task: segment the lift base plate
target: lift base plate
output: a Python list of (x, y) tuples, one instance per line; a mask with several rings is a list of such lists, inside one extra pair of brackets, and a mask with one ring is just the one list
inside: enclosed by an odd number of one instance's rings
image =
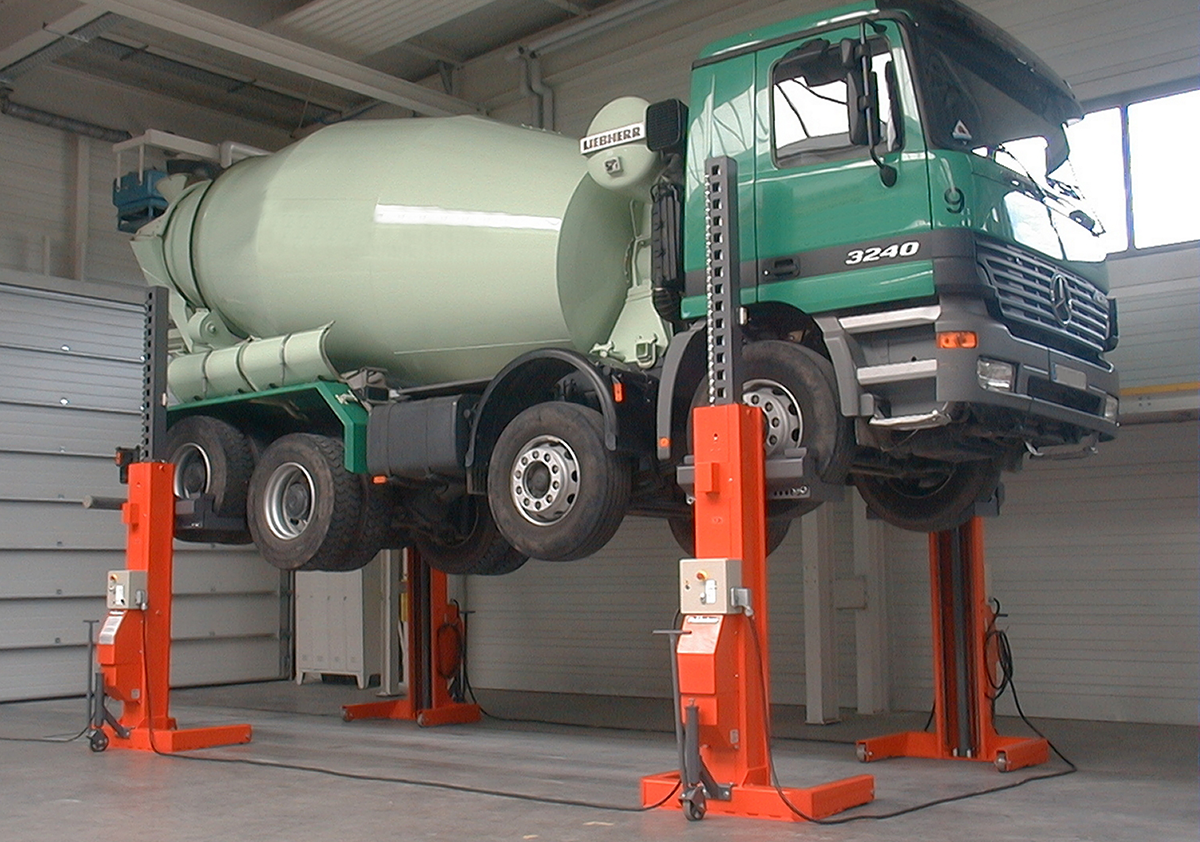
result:
[(140, 727), (132, 729), (128, 738), (119, 737), (110, 726), (105, 726), (104, 730), (109, 739), (108, 748), (139, 750), (167, 754), (216, 747), (249, 743), (252, 738), (252, 727), (247, 724), (184, 729), (151, 729)]
[[(782, 793), (798, 812), (815, 819), (821, 819), (874, 800), (875, 784), (873, 775), (858, 775), (808, 788), (783, 787)], [(731, 800), (725, 801), (710, 799), (706, 801), (706, 813), (713, 815), (723, 815), (786, 821), (805, 821), (802, 817), (791, 810), (774, 787), (765, 785), (743, 785), (733, 787)], [(641, 781), (642, 806), (647, 807), (661, 803), (660, 809), (682, 810), (679, 799), (671, 796), (679, 789), (680, 776), (677, 771), (643, 777)]]

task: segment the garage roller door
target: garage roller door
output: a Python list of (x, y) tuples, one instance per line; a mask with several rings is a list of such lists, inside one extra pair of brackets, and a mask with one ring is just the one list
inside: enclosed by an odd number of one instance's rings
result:
[[(80, 504), (84, 495), (125, 496), (111, 458), (116, 445), (134, 446), (140, 441), (143, 370), (144, 289), (133, 287), (87, 285), (2, 270), (0, 274), (0, 700), (82, 694), (87, 673), (85, 620), (104, 616), (104, 572), (124, 565), (124, 532), (118, 516), (110, 511), (87, 511)], [(273, 678), (282, 676), (280, 576), (248, 550), (182, 544), (177, 546), (172, 681), (177, 685)]]

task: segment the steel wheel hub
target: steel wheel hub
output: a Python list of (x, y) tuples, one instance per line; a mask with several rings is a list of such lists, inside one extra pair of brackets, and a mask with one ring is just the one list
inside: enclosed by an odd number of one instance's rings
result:
[(207, 453), (200, 447), (192, 442), (181, 446), (172, 456), (170, 461), (175, 464), (174, 483), (174, 495), (180, 499), (197, 499), (209, 490), (211, 467)]
[(758, 379), (749, 381), (743, 386), (743, 403), (762, 409), (764, 416), (765, 451), (767, 457), (781, 453), (786, 449), (799, 447), (803, 436), (803, 418), (798, 401), (790, 391), (775, 381)]
[(313, 478), (305, 467), (295, 462), (288, 462), (275, 469), (268, 481), (264, 496), (265, 519), (270, 530), (277, 537), (284, 540), (291, 540), (300, 536), (311, 521), (316, 494)]
[(566, 442), (556, 436), (544, 435), (533, 439), (522, 448), (513, 462), (510, 478), (510, 488), (513, 501), (517, 509), (525, 519), (536, 525), (551, 525), (562, 519), (573, 507), (579, 491), (579, 467), (576, 455)]

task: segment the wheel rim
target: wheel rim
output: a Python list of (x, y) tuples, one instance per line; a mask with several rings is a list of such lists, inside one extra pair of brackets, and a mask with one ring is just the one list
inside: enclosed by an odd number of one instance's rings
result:
[(580, 471), (577, 457), (571, 447), (562, 439), (552, 435), (542, 435), (531, 440), (522, 447), (513, 462), (510, 475), (510, 490), (515, 507), (526, 520), (536, 525), (545, 526), (557, 523), (571, 511), (578, 496)]
[(300, 536), (307, 527), (312, 518), (316, 492), (312, 476), (305, 467), (295, 462), (287, 462), (276, 468), (269, 479), (265, 490), (263, 503), (265, 518), (268, 527), (275, 536), (284, 540), (291, 540)]
[(211, 474), (211, 464), (207, 453), (195, 443), (187, 443), (178, 448), (169, 460), (175, 464), (174, 483), (174, 495), (180, 499), (197, 499), (209, 490)]
[(776, 455), (787, 449), (799, 447), (803, 439), (803, 415), (798, 402), (792, 392), (775, 381), (764, 379), (746, 381), (743, 387), (743, 403), (761, 408), (764, 415), (764, 435), (766, 457)]

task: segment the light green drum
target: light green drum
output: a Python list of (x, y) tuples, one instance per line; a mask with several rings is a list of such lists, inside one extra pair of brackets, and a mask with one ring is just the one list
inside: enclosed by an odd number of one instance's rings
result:
[(325, 346), (339, 371), (368, 365), (388, 369), (397, 381), (407, 385), (489, 377), (522, 352), (551, 345), (587, 350), (608, 336), (625, 301), (632, 224), (629, 198), (599, 187), (589, 176), (575, 141), (549, 133), (513, 127), (474, 117), (345, 122), (322, 130), (274, 155), (243, 160), (211, 183), (187, 192), (171, 207), (165, 224), (145, 228), (135, 248), (151, 282), (170, 282), (193, 306), (211, 309), (242, 337), (276, 337), (331, 324)]

